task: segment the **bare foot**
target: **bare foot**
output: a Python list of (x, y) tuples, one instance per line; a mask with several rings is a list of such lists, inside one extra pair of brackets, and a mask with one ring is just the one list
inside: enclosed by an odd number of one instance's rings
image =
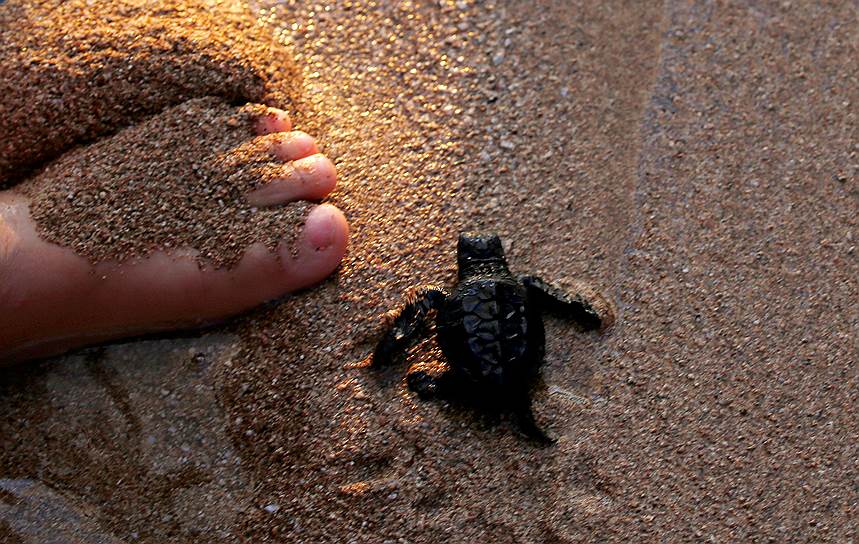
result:
[[(290, 242), (282, 242), (274, 248), (261, 243), (250, 244), (238, 261), (229, 267), (200, 266), (200, 253), (189, 248), (150, 252), (144, 258), (96, 263), (68, 248), (45, 241), (30, 211), (35, 204), (30, 189), (0, 192), (0, 361), (9, 362), (61, 353), (75, 347), (140, 333), (194, 326), (231, 315), (278, 296), (319, 282), (334, 270), (345, 253), (349, 229), (342, 213), (331, 205), (318, 205), (306, 216), (301, 233)], [(261, 163), (284, 161), (283, 176), (263, 180), (263, 185), (241, 189), (248, 203), (260, 206), (276, 206), (297, 200), (322, 198), (335, 187), (334, 165), (317, 150), (314, 140), (302, 132), (293, 132), (286, 113), (270, 108), (268, 114), (256, 118), (255, 153), (270, 153)], [(113, 137), (59, 159), (57, 168), (51, 165), (31, 183), (37, 188), (65, 172), (78, 171), (91, 162), (93, 154), (116, 150), (115, 162), (136, 161), (132, 152), (117, 143), (146, 129), (133, 127)], [(98, 170), (84, 170), (98, 178)], [(175, 115), (170, 109), (159, 117)]]

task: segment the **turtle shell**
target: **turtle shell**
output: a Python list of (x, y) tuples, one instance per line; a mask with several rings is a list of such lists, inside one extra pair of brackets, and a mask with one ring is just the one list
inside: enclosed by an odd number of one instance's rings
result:
[(536, 353), (535, 345), (542, 345), (542, 323), (532, 323), (525, 287), (513, 280), (485, 278), (466, 281), (457, 286), (438, 315), (438, 333), (439, 343), (453, 370), (474, 382), (503, 387), (521, 385), (522, 380), (533, 370)]

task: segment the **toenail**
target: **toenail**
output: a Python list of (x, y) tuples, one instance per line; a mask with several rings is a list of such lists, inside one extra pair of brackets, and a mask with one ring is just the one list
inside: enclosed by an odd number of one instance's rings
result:
[(331, 246), (335, 242), (336, 226), (334, 218), (330, 212), (324, 207), (316, 207), (307, 218), (305, 230), (307, 243), (317, 251), (321, 251)]
[(293, 166), (299, 173), (304, 174), (312, 175), (316, 170), (318, 166), (319, 156), (318, 154), (314, 155), (293, 161)]
[(272, 144), (271, 149), (275, 156), (281, 160), (286, 161), (293, 161), (308, 157), (319, 153), (314, 140), (308, 134), (298, 131), (293, 131), (279, 136)]
[(287, 113), (270, 107), (268, 111), (257, 119), (257, 131), (261, 134), (266, 134), (289, 131), (292, 127)]
[(315, 186), (328, 188), (326, 193), (331, 190), (336, 182), (336, 168), (328, 158), (321, 154), (317, 153), (308, 157), (294, 161), (292, 163), (296, 174), (302, 181), (311, 183)]

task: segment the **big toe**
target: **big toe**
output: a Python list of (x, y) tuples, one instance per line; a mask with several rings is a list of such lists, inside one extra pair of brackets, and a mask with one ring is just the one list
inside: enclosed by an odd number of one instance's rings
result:
[[(169, 257), (162, 254), (157, 258), (150, 258), (138, 264), (136, 281), (130, 281), (130, 272), (125, 272), (122, 283), (115, 288), (134, 300), (134, 292), (150, 292), (147, 298), (162, 297), (161, 314), (154, 317), (142, 316), (141, 329), (164, 318), (193, 325), (219, 319), (236, 313), (264, 302), (313, 285), (323, 280), (335, 270), (345, 254), (348, 242), (348, 224), (342, 212), (332, 205), (324, 204), (314, 208), (306, 217), (301, 234), (293, 241), (283, 240), (273, 252), (260, 242), (248, 247), (240, 261), (231, 269), (200, 268), (194, 259)], [(168, 268), (176, 271), (172, 277), (166, 274)], [(152, 282), (156, 275), (164, 280)]]
[[(348, 224), (342, 212), (333, 205), (323, 204), (314, 208), (306, 218), (301, 236), (294, 244), (283, 240), (274, 254), (259, 244), (251, 246), (235, 269), (229, 272), (231, 277), (221, 279), (228, 281), (227, 285), (240, 285), (244, 287), (235, 290), (231, 296), (226, 296), (224, 311), (215, 313), (229, 314), (231, 308), (242, 309), (279, 296), (316, 284), (334, 271), (344, 256), (348, 243)], [(213, 276), (213, 282), (209, 289), (217, 290), (221, 288), (217, 278)]]
[(250, 246), (237, 264), (231, 268), (201, 267), (196, 254), (189, 251), (171, 253), (157, 252), (139, 260), (121, 263), (105, 262), (95, 265), (68, 249), (44, 241), (38, 237), (24, 205), (0, 202), (0, 235), (0, 245), (0, 277), (5, 278), (0, 294), (0, 361), (12, 361), (50, 355), (92, 343), (144, 333), (196, 326), (224, 318), (283, 295), (318, 283), (334, 271), (345, 254), (349, 232), (347, 222), (340, 210), (330, 205), (318, 205), (307, 215), (301, 234), (292, 242), (283, 241), (274, 252), (259, 242)]

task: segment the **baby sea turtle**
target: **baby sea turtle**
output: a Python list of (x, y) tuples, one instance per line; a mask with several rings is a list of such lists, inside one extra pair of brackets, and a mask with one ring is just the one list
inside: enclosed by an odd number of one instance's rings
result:
[(508, 410), (518, 415), (522, 429), (527, 435), (542, 442), (552, 442), (536, 424), (531, 408), (529, 392), (544, 358), (545, 336), (541, 313), (549, 312), (572, 320), (585, 330), (603, 329), (611, 324), (613, 318), (609, 305), (598, 294), (589, 300), (580, 294), (569, 294), (535, 276), (514, 276), (508, 268), (500, 238), (496, 235), (464, 233), (458, 239), (458, 282), (451, 293), (437, 287), (426, 287), (419, 290), (396, 315), (390, 328), (377, 346), (373, 355), (373, 366), (386, 365), (427, 334), (430, 311), (434, 311), (438, 343), (449, 364), (449, 370), (436, 376), (419, 369), (410, 369), (407, 378), (408, 387), (424, 398), (457, 394), (495, 409)]

